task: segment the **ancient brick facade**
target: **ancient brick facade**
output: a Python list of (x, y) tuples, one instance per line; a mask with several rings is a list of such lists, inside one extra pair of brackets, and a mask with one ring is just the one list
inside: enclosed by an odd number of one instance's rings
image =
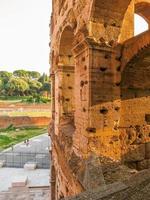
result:
[(52, 122), (49, 130), (52, 140), (52, 155), (51, 186), (52, 200), (57, 200), (67, 196), (72, 196), (77, 194), (90, 188), (94, 188), (105, 184), (104, 170), (103, 166), (107, 163), (123, 163), (131, 167), (141, 170), (150, 166), (150, 64), (150, 30), (134, 37), (134, 13), (141, 15), (150, 25), (150, 0), (116, 0), (112, 1), (108, 0), (53, 0), (53, 10), (51, 22), (51, 33), (52, 37), (51, 46), (51, 59), (52, 99)]

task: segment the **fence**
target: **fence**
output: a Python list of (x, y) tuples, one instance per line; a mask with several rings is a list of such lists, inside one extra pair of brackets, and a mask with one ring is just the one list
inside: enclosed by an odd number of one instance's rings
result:
[(1, 152), (0, 155), (0, 161), (4, 161), (5, 163), (5, 167), (16, 168), (23, 168), (26, 163), (36, 163), (38, 169), (49, 169), (50, 167), (50, 154), (48, 153), (37, 153), (21, 152)]

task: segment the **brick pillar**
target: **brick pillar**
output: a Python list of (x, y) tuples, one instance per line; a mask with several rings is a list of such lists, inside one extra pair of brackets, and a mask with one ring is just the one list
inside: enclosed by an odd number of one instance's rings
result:
[(120, 105), (120, 77), (117, 73), (117, 65), (119, 64), (116, 58), (117, 54), (117, 51), (110, 47), (105, 46), (101, 46), (90, 39), (86, 38), (81, 42), (76, 45), (74, 49), (74, 53), (76, 62), (75, 69), (75, 104), (76, 108), (75, 115), (75, 120), (76, 132), (74, 136), (74, 148), (77, 154), (79, 154), (82, 156), (86, 156), (92, 152), (106, 156), (114, 158), (119, 159), (120, 155), (119, 131), (117, 128), (119, 121), (120, 115), (119, 111)]
[(61, 118), (69, 117), (73, 117), (74, 115), (74, 66), (63, 65), (59, 65), (57, 68), (57, 70), (55, 72), (55, 133), (58, 135), (59, 130), (57, 130), (60, 123)]
[(50, 77), (51, 79), (51, 107), (52, 115), (52, 119), (55, 120), (55, 77), (54, 73), (51, 73)]

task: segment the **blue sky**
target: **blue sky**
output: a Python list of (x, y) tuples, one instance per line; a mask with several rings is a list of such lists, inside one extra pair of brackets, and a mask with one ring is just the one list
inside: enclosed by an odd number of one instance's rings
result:
[[(49, 26), (50, 20), (51, 4), (52, 0), (0, 0), (0, 70), (6, 70), (11, 71), (22, 68), (28, 70), (37, 70), (37, 71), (49, 73), (49, 40), (50, 42), (49, 35)], [(140, 17), (136, 17), (136, 21), (138, 21), (136, 25), (136, 34), (145, 29), (147, 25), (142, 21)]]

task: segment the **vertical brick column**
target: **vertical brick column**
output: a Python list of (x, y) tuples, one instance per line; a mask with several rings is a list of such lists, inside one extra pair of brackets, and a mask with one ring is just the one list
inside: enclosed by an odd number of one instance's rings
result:
[(74, 66), (63, 65), (59, 65), (57, 68), (57, 70), (55, 72), (55, 132), (56, 134), (59, 132), (58, 127), (60, 123), (61, 118), (69, 117), (73, 117), (74, 113)]
[(117, 69), (119, 72), (119, 58), (117, 58), (117, 51), (110, 47), (105, 46), (101, 46), (101, 45), (88, 38), (87, 38), (76, 45), (74, 49), (75, 59), (76, 60), (75, 67), (75, 120), (76, 132), (74, 136), (74, 148), (76, 153), (86, 157), (89, 153), (93, 152), (99, 155), (102, 155), (118, 159), (120, 158), (120, 152), (119, 131), (117, 128), (119, 123), (120, 113), (119, 111), (120, 107), (120, 77), (117, 73)]
[(52, 115), (52, 119), (55, 120), (55, 77), (54, 73), (51, 73), (50, 77), (51, 79), (51, 107)]

